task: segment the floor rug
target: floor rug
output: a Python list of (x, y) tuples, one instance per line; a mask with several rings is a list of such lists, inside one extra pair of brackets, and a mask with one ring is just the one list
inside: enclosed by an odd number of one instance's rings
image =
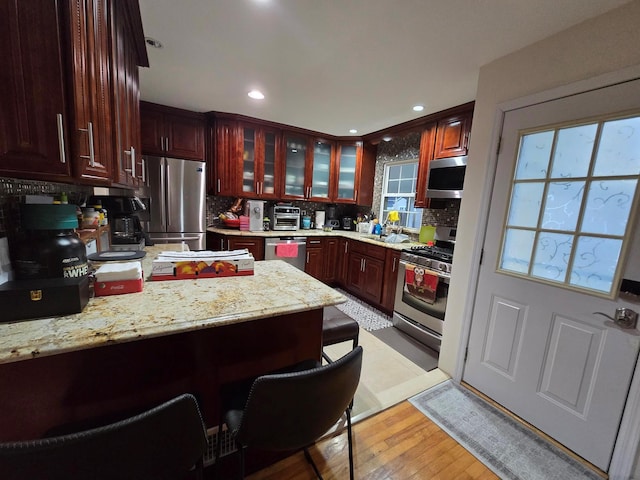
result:
[(340, 293), (347, 297), (347, 302), (334, 306), (357, 321), (362, 328), (370, 332), (392, 326), (391, 318), (363, 301), (351, 295), (340, 289), (335, 289)]
[(385, 328), (370, 332), (376, 337), (414, 363), (426, 371), (430, 371), (438, 366), (438, 352), (424, 345), (396, 328)]
[(409, 399), (411, 403), (469, 451), (502, 479), (517, 480), (582, 480), (586, 479), (603, 480), (598, 475), (555, 446), (540, 437), (475, 394), (451, 381), (447, 380)]

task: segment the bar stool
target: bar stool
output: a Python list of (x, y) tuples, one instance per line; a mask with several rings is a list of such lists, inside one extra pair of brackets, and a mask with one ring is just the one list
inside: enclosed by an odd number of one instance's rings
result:
[[(353, 350), (358, 346), (359, 332), (359, 324), (353, 319), (334, 307), (324, 307), (323, 318), (323, 347), (347, 341), (353, 341)], [(323, 350), (322, 356), (328, 363), (332, 363), (331, 359)]]

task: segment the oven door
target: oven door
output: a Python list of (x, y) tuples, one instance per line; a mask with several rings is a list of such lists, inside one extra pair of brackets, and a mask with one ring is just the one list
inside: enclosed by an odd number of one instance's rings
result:
[(407, 285), (407, 268), (412, 269), (420, 266), (401, 260), (399, 264), (398, 278), (396, 288), (396, 294), (394, 307), (394, 311), (422, 326), (441, 335), (443, 331), (444, 319), (447, 301), (449, 282), (449, 277), (437, 272), (429, 270), (430, 273), (438, 273), (439, 279), (436, 290), (435, 301), (431, 304)]

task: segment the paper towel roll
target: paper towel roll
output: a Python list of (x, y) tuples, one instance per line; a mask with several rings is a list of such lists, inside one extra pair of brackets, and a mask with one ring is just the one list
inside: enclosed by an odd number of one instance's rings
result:
[(315, 228), (318, 229), (322, 229), (325, 223), (325, 210), (315, 211)]

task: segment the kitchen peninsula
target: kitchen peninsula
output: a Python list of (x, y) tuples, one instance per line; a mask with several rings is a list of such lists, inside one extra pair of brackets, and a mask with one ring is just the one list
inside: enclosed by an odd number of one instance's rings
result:
[[(189, 280), (147, 281), (141, 293), (92, 298), (81, 314), (0, 324), (0, 437), (0, 441), (22, 440), (90, 426), (140, 410), (183, 392), (193, 392), (200, 402), (207, 426), (217, 425), (218, 392), (220, 385), (273, 370), (309, 358), (321, 358), (322, 307), (343, 303), (345, 297), (308, 275), (281, 261), (255, 262), (255, 274), (251, 276)], [(143, 267), (148, 277), (151, 260), (169, 246), (148, 247)]]

